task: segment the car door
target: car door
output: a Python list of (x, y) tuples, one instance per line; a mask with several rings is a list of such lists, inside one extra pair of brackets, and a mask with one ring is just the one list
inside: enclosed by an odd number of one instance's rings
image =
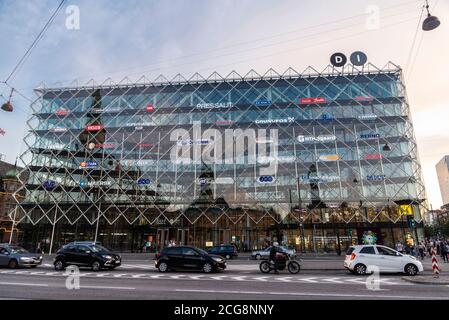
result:
[(67, 264), (78, 264), (76, 263), (77, 257), (77, 249), (76, 245), (68, 245), (65, 247), (63, 247), (62, 252), (63, 255)]
[(77, 256), (76, 258), (79, 265), (84, 266), (90, 266), (92, 262), (92, 252), (91, 248), (88, 247), (90, 246), (82, 245), (78, 245), (76, 254)]
[(171, 248), (164, 249), (167, 250), (165, 255), (167, 258), (167, 263), (170, 268), (172, 268), (176, 269), (183, 268), (183, 259), (182, 248), (180, 247), (171, 247)]
[(374, 246), (366, 246), (362, 248), (361, 249), (358, 255), (358, 256), (360, 260), (359, 262), (363, 264), (369, 268), (371, 266), (378, 266), (379, 262), (377, 258), (377, 253), (375, 250)]
[(376, 246), (380, 260), (382, 261), (381, 265), (382, 263), (381, 271), (388, 272), (402, 272), (404, 271), (404, 267), (402, 262), (402, 258), (401, 256), (397, 254), (397, 252), (389, 248), (381, 246)]
[(204, 261), (204, 259), (200, 253), (192, 248), (183, 248), (183, 260), (184, 268), (187, 269), (194, 270), (198, 270), (202, 269)]
[(0, 266), (7, 266), (9, 262), (9, 254), (5, 247), (0, 247)]

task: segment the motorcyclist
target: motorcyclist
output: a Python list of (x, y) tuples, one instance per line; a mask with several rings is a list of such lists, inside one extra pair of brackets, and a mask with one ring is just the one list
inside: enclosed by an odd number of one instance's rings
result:
[(279, 244), (278, 242), (274, 242), (273, 245), (270, 250), (270, 254), (269, 258), (274, 267), (274, 272), (275, 274), (279, 274), (278, 269), (278, 262), (277, 253), (283, 253), (283, 252), (279, 246)]

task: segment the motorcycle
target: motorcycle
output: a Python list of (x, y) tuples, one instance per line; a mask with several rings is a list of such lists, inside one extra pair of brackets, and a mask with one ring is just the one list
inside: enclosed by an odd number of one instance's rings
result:
[[(277, 257), (278, 267), (278, 271), (282, 271), (286, 269), (292, 274), (296, 274), (300, 272), (300, 264), (298, 261), (294, 260), (292, 256), (290, 255), (282, 255), (282, 257)], [(265, 260), (260, 263), (260, 267), (259, 267), (261, 272), (267, 274), (274, 270), (275, 265), (273, 261), (269, 261)]]

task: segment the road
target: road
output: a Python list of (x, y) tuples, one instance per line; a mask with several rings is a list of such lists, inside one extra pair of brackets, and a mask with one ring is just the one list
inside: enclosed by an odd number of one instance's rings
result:
[(53, 300), (66, 299), (88, 300), (103, 299), (172, 300), (214, 300), (218, 299), (247, 300), (287, 300), (342, 299), (346, 300), (381, 299), (412, 299), (449, 300), (449, 286), (430, 286), (415, 284), (403, 280), (401, 275), (392, 274), (381, 275), (378, 282), (380, 290), (374, 291), (367, 288), (366, 281), (368, 277), (353, 276), (344, 270), (303, 270), (297, 275), (291, 275), (286, 272), (276, 275), (265, 275), (259, 272), (257, 262), (247, 261), (230, 262), (228, 270), (215, 274), (207, 274), (192, 272), (160, 273), (156, 271), (150, 262), (137, 261), (125, 264), (116, 270), (94, 273), (89, 270), (80, 270), (80, 290), (67, 290), (66, 285), (67, 275), (53, 270), (51, 264), (47, 262), (38, 269), (0, 270), (0, 299), (49, 299)]

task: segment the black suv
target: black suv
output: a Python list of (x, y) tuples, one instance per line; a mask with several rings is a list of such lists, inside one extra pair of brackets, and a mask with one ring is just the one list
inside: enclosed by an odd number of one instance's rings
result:
[(113, 269), (121, 265), (121, 257), (107, 249), (93, 242), (75, 242), (63, 246), (57, 253), (54, 263), (55, 270), (60, 271), (64, 270), (68, 265), (75, 265), (79, 267), (86, 267), (90, 268), (94, 271), (99, 271), (104, 268)]
[(166, 272), (170, 270), (176, 270), (180, 269), (187, 270), (199, 270), (208, 273), (215, 272), (226, 269), (226, 261), (220, 256), (208, 254), (205, 250), (193, 247), (183, 246), (181, 247), (166, 247), (162, 252), (157, 254), (156, 257), (155, 267), (161, 272)]
[(236, 247), (232, 245), (222, 245), (218, 246), (215, 246), (207, 250), (208, 253), (213, 254), (219, 255), (229, 260), (230, 259), (231, 259), (238, 256)]

